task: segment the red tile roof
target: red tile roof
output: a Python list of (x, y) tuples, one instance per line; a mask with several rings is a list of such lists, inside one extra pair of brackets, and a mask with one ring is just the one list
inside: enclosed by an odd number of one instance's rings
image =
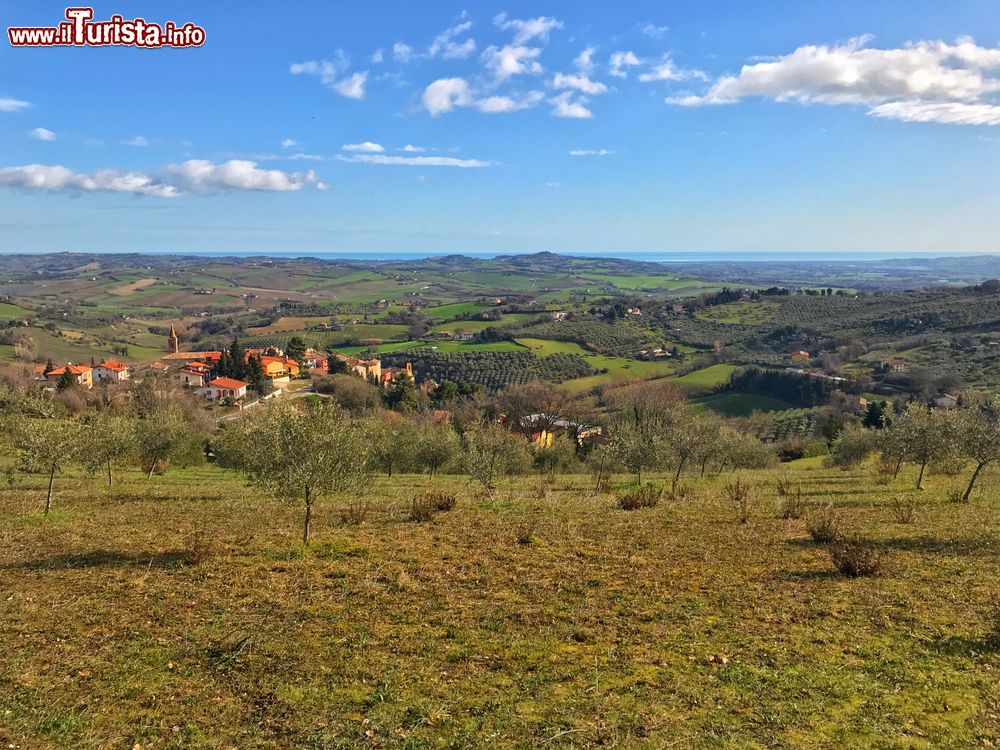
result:
[(237, 390), (247, 387), (248, 383), (231, 378), (221, 377), (210, 382), (208, 386), (219, 388)]
[(98, 365), (99, 367), (117, 372), (122, 372), (130, 368), (129, 366), (123, 362), (111, 360), (111, 361), (102, 362)]
[(91, 371), (91, 367), (83, 365), (67, 365), (63, 366), (57, 366), (47, 374), (49, 378), (61, 376), (67, 368), (72, 375), (79, 376)]

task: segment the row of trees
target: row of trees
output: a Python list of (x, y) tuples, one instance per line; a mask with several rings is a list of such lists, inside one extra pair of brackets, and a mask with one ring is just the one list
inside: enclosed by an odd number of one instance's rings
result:
[(925, 472), (928, 466), (941, 463), (972, 463), (973, 469), (962, 497), (967, 502), (985, 467), (1000, 461), (1000, 399), (994, 399), (968, 404), (959, 409), (935, 409), (918, 402), (909, 403), (902, 415), (894, 416), (887, 412), (881, 424), (871, 424), (869, 419), (862, 425), (848, 425), (835, 444), (830, 460), (832, 464), (847, 468), (858, 466), (874, 453), (879, 453), (895, 478), (904, 462), (920, 466), (915, 487), (922, 489)]
[(370, 475), (379, 468), (391, 472), (398, 466), (424, 466), (432, 476), (461, 453), (463, 467), (491, 496), (500, 478), (526, 470), (531, 461), (526, 442), (495, 424), (478, 424), (469, 429), (460, 437), (449, 425), (412, 426), (413, 434), (403, 434), (404, 427), (391, 428), (379, 420), (353, 420), (334, 406), (326, 404), (308, 405), (302, 410), (291, 404), (283, 403), (272, 405), (228, 426), (215, 441), (215, 452), (220, 465), (239, 470), (254, 484), (276, 497), (303, 503), (303, 543), (309, 543), (314, 504), (325, 497), (361, 491)]
[(670, 384), (653, 382), (620, 390), (610, 395), (607, 404), (612, 413), (610, 433), (613, 437), (606, 451), (614, 465), (633, 473), (637, 481), (641, 482), (643, 473), (658, 470), (670, 470), (673, 474), (673, 486), (675, 490), (683, 472), (696, 467), (702, 476), (710, 467), (720, 472), (726, 469), (763, 468), (776, 462), (775, 452), (755, 435), (726, 426), (721, 418), (711, 414), (697, 415), (680, 391)]

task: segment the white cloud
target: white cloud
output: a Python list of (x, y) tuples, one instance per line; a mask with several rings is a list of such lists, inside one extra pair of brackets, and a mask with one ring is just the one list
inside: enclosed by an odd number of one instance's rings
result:
[(309, 75), (319, 78), (322, 84), (331, 90), (345, 97), (355, 99), (363, 99), (368, 75), (368, 71), (356, 72), (350, 75), (345, 75), (350, 65), (349, 61), (343, 50), (337, 49), (333, 60), (307, 61), (290, 65), (290, 73), (294, 75)]
[(372, 64), (380, 64), (384, 62), (384, 52), (382, 48), (377, 48), (373, 53), (370, 59)]
[(556, 19), (548, 17), (540, 17), (532, 19), (508, 19), (506, 12), (503, 12), (494, 17), (494, 24), (502, 30), (513, 30), (515, 33), (513, 41), (515, 45), (521, 45), (536, 38), (543, 42), (547, 42), (551, 31), (555, 29), (563, 29), (563, 23)]
[(0, 168), (0, 186), (35, 191), (62, 192), (99, 192), (122, 193), (151, 197), (170, 198), (181, 196), (187, 191), (202, 192), (221, 190), (295, 191), (308, 187), (322, 190), (328, 187), (312, 172), (293, 172), (260, 169), (254, 161), (232, 160), (218, 164), (205, 160), (190, 160), (179, 164), (169, 165), (160, 177), (137, 171), (110, 169), (99, 169), (88, 174), (75, 172), (66, 166), (37, 164)]
[(592, 95), (597, 95), (605, 93), (609, 90), (606, 85), (592, 80), (586, 76), (556, 73), (552, 81), (552, 87), (559, 89), (574, 89)]
[(125, 145), (136, 147), (147, 147), (150, 143), (149, 139), (141, 135), (137, 135), (132, 138), (122, 142)]
[(569, 151), (569, 155), (576, 157), (593, 156), (603, 157), (615, 154), (614, 150), (602, 149), (577, 149)]
[(52, 131), (42, 127), (36, 127), (28, 133), (28, 137), (38, 140), (45, 141), (52, 141), (56, 140), (56, 134)]
[(408, 144), (400, 149), (405, 152), (412, 153), (418, 153), (425, 152), (427, 149), (424, 147), (420, 147)]
[(335, 83), (331, 88), (338, 93), (345, 97), (359, 100), (364, 98), (365, 92), (365, 87), (368, 76), (368, 70), (361, 72), (357, 72)]
[(483, 51), (482, 58), (484, 65), (492, 71), (496, 81), (501, 82), (513, 76), (527, 73), (540, 74), (543, 69), (537, 59), (542, 51), (538, 48), (513, 45), (506, 45), (501, 48), (492, 46)]
[(180, 194), (176, 187), (163, 183), (141, 172), (107, 169), (97, 170), (89, 174), (77, 173), (64, 166), (52, 165), (30, 164), (31, 165), (0, 168), (0, 186), (36, 191), (101, 192), (126, 193), (155, 197), (174, 197)]
[(422, 95), (422, 101), (425, 108), (434, 116), (450, 111), (456, 107), (468, 106), (473, 98), (467, 82), (461, 78), (448, 78), (437, 80), (427, 86)]
[(695, 78), (704, 80), (706, 77), (704, 73), (698, 70), (682, 69), (677, 67), (675, 63), (669, 55), (664, 55), (659, 63), (656, 64), (648, 71), (639, 75), (639, 80), (643, 82), (674, 81), (686, 80)]
[(345, 144), (342, 146), (342, 150), (350, 152), (371, 153), (380, 153), (385, 151), (384, 147), (377, 143), (369, 141), (355, 144)]
[(476, 101), (475, 105), (482, 113), (504, 113), (527, 109), (535, 106), (544, 99), (544, 93), (540, 91), (533, 91), (521, 97), (517, 98), (509, 96), (490, 96)]
[(413, 157), (379, 154), (359, 154), (350, 156), (338, 155), (337, 159), (345, 162), (384, 165), (397, 165), (430, 167), (439, 166), (445, 166), (461, 168), (480, 168), (492, 166), (493, 162), (474, 159), (462, 159), (451, 157), (427, 156), (417, 156)]
[(641, 65), (642, 61), (631, 51), (616, 51), (611, 55), (609, 63), (609, 72), (613, 76), (626, 79), (628, 72), (627, 68)]
[(933, 122), (945, 124), (987, 125), (1000, 125), (1000, 105), (977, 103), (909, 101), (887, 103), (873, 107), (869, 112), (873, 116), (910, 122)]
[(14, 112), (25, 108), (30, 107), (30, 103), (26, 101), (21, 100), (8, 97), (0, 97), (0, 112)]
[(298, 146), (298, 142), (293, 139), (288, 138), (281, 141), (281, 148), (293, 148)]
[(661, 39), (668, 30), (669, 32), (669, 27), (665, 25), (663, 26), (658, 26), (652, 23), (646, 23), (639, 28), (640, 32), (653, 39)]
[(178, 187), (199, 192), (218, 190), (276, 191), (280, 192), (297, 191), (308, 187), (323, 190), (327, 187), (312, 170), (305, 172), (290, 172), (274, 169), (261, 169), (254, 161), (234, 159), (217, 164), (207, 160), (194, 159), (178, 164), (170, 165), (166, 170)]
[(552, 115), (556, 117), (578, 119), (588, 119), (593, 117), (593, 113), (585, 106), (587, 102), (586, 98), (581, 97), (575, 101), (571, 100), (572, 92), (566, 91), (548, 100), (553, 106)]
[(588, 75), (593, 72), (595, 65), (593, 58), (599, 47), (594, 46), (589, 46), (582, 51), (574, 60), (574, 65), (579, 72), (583, 75)]
[(454, 38), (469, 31), (473, 25), (471, 21), (465, 21), (446, 30), (437, 36), (428, 49), (427, 56), (433, 58), (439, 55), (445, 59), (465, 59), (475, 52), (476, 44), (471, 37), (460, 43), (455, 43)]
[(393, 46), (393, 57), (396, 62), (407, 63), (413, 59), (414, 55), (414, 50), (410, 45), (400, 42), (396, 42)]
[(734, 103), (749, 97), (770, 98), (780, 102), (870, 105), (869, 113), (878, 117), (911, 121), (951, 124), (999, 124), (993, 99), (1000, 91), (1000, 48), (983, 48), (967, 37), (950, 44), (943, 41), (922, 41), (910, 43), (900, 48), (878, 49), (866, 47), (871, 37), (860, 37), (835, 46), (811, 45), (800, 47), (789, 54), (743, 66), (739, 74), (718, 78), (705, 94), (671, 98), (668, 102), (689, 106)]

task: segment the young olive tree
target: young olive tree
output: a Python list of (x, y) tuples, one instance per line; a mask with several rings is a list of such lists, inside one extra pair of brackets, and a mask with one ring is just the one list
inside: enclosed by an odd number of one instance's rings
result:
[(530, 464), (530, 456), (525, 439), (493, 424), (482, 424), (471, 427), (464, 434), (465, 466), (468, 474), (482, 485), (488, 495), (491, 499), (498, 480), (502, 477), (522, 473)]
[(1000, 460), (1000, 399), (995, 398), (962, 410), (957, 417), (958, 440), (962, 452), (976, 464), (963, 496), (963, 500), (967, 502), (982, 471), (989, 464)]
[(458, 436), (454, 429), (448, 424), (426, 424), (419, 427), (412, 436), (413, 446), (413, 462), (416, 468), (427, 471), (432, 479), (440, 469), (446, 466), (455, 459), (462, 447)]
[(123, 415), (115, 415), (100, 411), (87, 420), (80, 461), (90, 474), (106, 471), (108, 486), (113, 486), (115, 466), (126, 462), (135, 455), (136, 445), (136, 420)]
[(48, 482), (44, 513), (47, 517), (51, 508), (55, 475), (78, 459), (81, 454), (84, 435), (81, 427), (78, 423), (61, 419), (21, 419), (12, 422), (14, 440), (19, 450), (20, 465), (23, 470), (48, 474)]
[(135, 451), (141, 466), (147, 473), (147, 479), (151, 477), (157, 465), (166, 462), (195, 455), (198, 436), (197, 431), (181, 411), (174, 407), (167, 407), (156, 411), (136, 421), (134, 433), (135, 439)]
[(950, 454), (954, 449), (956, 430), (955, 412), (943, 409), (930, 409), (925, 405), (914, 402), (908, 406), (903, 416), (892, 427), (905, 447), (905, 453), (907, 460), (919, 465), (920, 469), (916, 484), (916, 489), (923, 489), (922, 482), (927, 465)]
[(834, 443), (833, 450), (828, 458), (828, 464), (845, 470), (860, 466), (877, 447), (878, 443), (878, 434), (858, 424), (851, 423), (844, 428)]
[(372, 468), (385, 472), (390, 479), (394, 472), (404, 471), (412, 465), (416, 449), (415, 440), (415, 431), (410, 423), (390, 421), (379, 417), (366, 420), (365, 431), (370, 448), (370, 461)]
[(324, 497), (358, 490), (364, 486), (369, 474), (369, 448), (362, 425), (354, 424), (337, 410), (328, 406), (311, 405), (302, 411), (289, 404), (273, 404), (226, 427), (215, 443), (217, 459), (220, 465), (240, 470), (250, 481), (275, 497), (293, 501), (300, 500), (304, 503), (303, 543), (308, 545), (314, 504)]

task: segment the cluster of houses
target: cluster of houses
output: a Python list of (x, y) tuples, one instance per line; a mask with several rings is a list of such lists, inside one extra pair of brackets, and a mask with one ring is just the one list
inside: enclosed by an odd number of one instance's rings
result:
[(36, 378), (47, 382), (55, 386), (68, 374), (75, 384), (86, 389), (90, 389), (96, 384), (115, 384), (122, 383), (131, 378), (133, 369), (128, 364), (114, 360), (108, 360), (92, 366), (70, 363), (59, 366), (37, 364), (34, 369)]

